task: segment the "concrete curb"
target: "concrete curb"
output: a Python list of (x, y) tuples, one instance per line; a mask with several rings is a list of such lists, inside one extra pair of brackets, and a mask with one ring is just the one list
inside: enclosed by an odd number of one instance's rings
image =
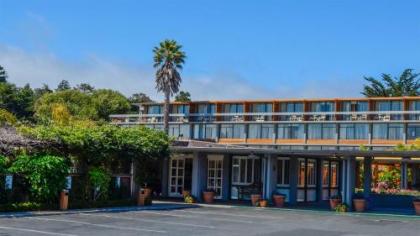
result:
[(9, 218), (26, 217), (43, 216), (60, 215), (64, 215), (84, 213), (117, 212), (134, 211), (157, 210), (173, 210), (180, 209), (195, 208), (200, 207), (190, 204), (185, 204), (164, 202), (155, 202), (154, 205), (140, 207), (142, 206), (120, 207), (101, 208), (87, 209), (73, 209), (66, 211), (41, 211), (19, 212), (10, 212), (0, 213), (0, 218)]

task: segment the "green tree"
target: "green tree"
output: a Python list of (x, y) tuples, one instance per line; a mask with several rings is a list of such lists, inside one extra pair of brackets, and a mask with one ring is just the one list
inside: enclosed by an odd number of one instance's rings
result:
[(52, 93), (46, 93), (35, 102), (34, 108), (35, 114), (35, 118), (39, 121), (45, 123), (52, 121), (52, 116), (53, 108), (59, 104), (64, 105), (72, 116), (78, 119), (94, 119), (97, 115), (95, 109), (92, 105), (92, 99), (90, 95), (81, 92), (77, 90), (66, 90)]
[(133, 94), (133, 95), (129, 97), (129, 102), (132, 103), (150, 103), (154, 101), (149, 97), (149, 96), (144, 93), (137, 93)]
[(42, 96), (43, 95), (47, 93), (51, 93), (53, 92), (49, 87), (47, 84), (43, 84), (41, 88), (35, 88), (34, 90), (35, 98), (36, 98), (35, 100)]
[(363, 77), (369, 84), (365, 85), (362, 94), (368, 97), (385, 97), (408, 96), (420, 96), (420, 82), (418, 78), (419, 74), (415, 73), (414, 74), (412, 69), (407, 69), (398, 77), (393, 77), (388, 74), (382, 74), (381, 79), (376, 79), (372, 77)]
[(191, 96), (189, 92), (184, 91), (180, 91), (175, 97), (175, 101), (178, 102), (190, 102), (191, 100)]
[(180, 74), (178, 70), (181, 70), (185, 61), (186, 55), (181, 49), (183, 47), (174, 40), (166, 40), (161, 42), (159, 46), (153, 49), (154, 57), (154, 66), (156, 69), (156, 88), (159, 92), (163, 92), (165, 97), (164, 104), (164, 130), (168, 135), (169, 129), (169, 115), (170, 97), (178, 92), (182, 80)]
[(78, 85), (77, 85), (75, 89), (76, 89), (82, 92), (89, 93), (93, 92), (95, 89), (94, 87), (87, 83), (82, 83)]
[(66, 80), (62, 80), (58, 85), (56, 91), (61, 91), (70, 90), (71, 88), (70, 83)]
[(8, 77), (6, 70), (0, 65), (0, 83), (3, 83), (7, 81), (7, 77)]
[(95, 90), (92, 95), (92, 105), (96, 113), (96, 120), (104, 120), (109, 121), (109, 115), (114, 114), (122, 114), (126, 113), (130, 110), (131, 106), (127, 98), (119, 92), (107, 89), (101, 89), (99, 90)]
[(0, 126), (7, 125), (12, 125), (16, 124), (17, 120), (15, 116), (11, 113), (4, 109), (1, 109), (0, 107)]
[(30, 185), (30, 189), (33, 199), (39, 202), (51, 203), (56, 201), (58, 194), (65, 186), (65, 178), (69, 172), (69, 163), (64, 158), (55, 156), (45, 155), (33, 156), (21, 155), (16, 158), (9, 170), (13, 173), (21, 176), (27, 179)]

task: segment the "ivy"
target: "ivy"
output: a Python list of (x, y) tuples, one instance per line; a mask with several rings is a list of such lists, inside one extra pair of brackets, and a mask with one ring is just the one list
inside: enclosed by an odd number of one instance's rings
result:
[(59, 193), (65, 186), (65, 178), (69, 172), (69, 167), (68, 163), (64, 158), (55, 156), (47, 155), (32, 156), (22, 155), (16, 158), (9, 170), (13, 173), (22, 176), (29, 182), (31, 195), (36, 202), (43, 202), (50, 203), (55, 201)]

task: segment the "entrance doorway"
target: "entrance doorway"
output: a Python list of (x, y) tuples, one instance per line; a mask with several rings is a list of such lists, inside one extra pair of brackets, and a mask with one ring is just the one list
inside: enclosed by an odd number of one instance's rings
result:
[(339, 162), (337, 161), (326, 160), (322, 161), (322, 200), (329, 200), (331, 196), (335, 196), (339, 194)]
[(223, 184), (223, 156), (221, 155), (209, 155), (208, 158), (208, 167), (207, 188), (215, 191), (215, 197), (216, 199), (220, 199), (222, 198)]
[(192, 156), (171, 156), (170, 166), (169, 187), (169, 196), (176, 197), (181, 197), (184, 190), (191, 190), (192, 180)]
[(317, 167), (317, 163), (316, 159), (303, 158), (299, 158), (298, 161), (299, 170), (298, 173), (298, 187), (297, 202), (315, 202), (317, 199), (317, 173), (316, 171)]

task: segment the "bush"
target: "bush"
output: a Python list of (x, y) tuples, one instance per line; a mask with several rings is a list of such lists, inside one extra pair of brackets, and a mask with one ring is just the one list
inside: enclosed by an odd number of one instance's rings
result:
[(348, 208), (346, 204), (342, 203), (340, 204), (339, 204), (335, 207), (334, 211), (335, 209), (335, 211), (340, 213), (347, 212)]
[(94, 193), (93, 194), (93, 200), (95, 201), (99, 199), (99, 198), (103, 199), (107, 199), (107, 194), (109, 186), (110, 186), (111, 176), (108, 171), (102, 168), (94, 168), (89, 171), (89, 181)]
[(39, 203), (29, 202), (22, 202), (20, 203), (14, 203), (4, 204), (0, 205), (0, 212), (6, 212), (25, 211), (36, 211), (44, 209), (46, 209), (49, 207), (43, 206), (43, 205)]
[(58, 194), (65, 186), (65, 179), (69, 172), (69, 166), (65, 159), (60, 157), (47, 155), (33, 156), (22, 155), (17, 157), (17, 158), (9, 169), (11, 172), (21, 176), (28, 181), (30, 188), (30, 192), (33, 199), (38, 202), (47, 203), (56, 202)]

